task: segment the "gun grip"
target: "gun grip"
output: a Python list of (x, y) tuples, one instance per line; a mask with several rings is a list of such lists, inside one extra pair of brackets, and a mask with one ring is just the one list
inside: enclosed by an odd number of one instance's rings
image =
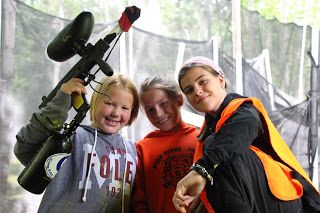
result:
[(86, 103), (86, 99), (85, 99), (84, 95), (80, 95), (77, 93), (73, 93), (71, 94), (72, 98), (72, 105), (77, 112), (83, 104)]

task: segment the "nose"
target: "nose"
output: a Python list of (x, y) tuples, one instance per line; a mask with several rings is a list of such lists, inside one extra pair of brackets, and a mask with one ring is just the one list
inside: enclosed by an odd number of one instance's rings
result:
[(195, 94), (197, 95), (201, 95), (203, 92), (203, 90), (201, 86), (195, 86), (194, 91), (195, 89)]
[(119, 107), (114, 107), (111, 114), (112, 117), (119, 117), (120, 116), (121, 108)]
[(155, 114), (157, 117), (161, 117), (163, 114), (164, 113), (162, 108), (160, 107), (156, 107), (155, 110)]

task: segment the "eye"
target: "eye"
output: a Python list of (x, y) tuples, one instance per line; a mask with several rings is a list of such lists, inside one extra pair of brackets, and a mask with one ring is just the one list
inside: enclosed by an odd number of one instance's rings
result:
[(193, 88), (192, 87), (188, 87), (183, 90), (184, 94), (188, 95), (192, 93), (193, 92)]
[(166, 107), (168, 105), (169, 101), (164, 101), (160, 103), (161, 108), (162, 107)]
[(110, 100), (106, 100), (105, 99), (104, 104), (109, 105), (113, 105), (113, 104)]
[(199, 85), (205, 85), (207, 82), (207, 80), (205, 79), (200, 79), (199, 81)]
[(123, 106), (122, 109), (126, 111), (129, 110), (131, 110), (131, 107), (125, 106)]
[(154, 112), (154, 108), (145, 108), (145, 112), (148, 114), (153, 113)]

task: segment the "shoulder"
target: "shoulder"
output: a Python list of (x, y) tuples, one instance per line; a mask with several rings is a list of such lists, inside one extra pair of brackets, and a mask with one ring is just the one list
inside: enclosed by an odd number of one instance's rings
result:
[(249, 122), (251, 121), (255, 121), (260, 120), (260, 118), (258, 110), (254, 107), (252, 103), (248, 102), (244, 102), (240, 107), (236, 109), (234, 113), (231, 117), (232, 118), (237, 117), (238, 119), (242, 119)]
[(244, 102), (244, 103), (240, 105), (240, 107), (235, 111), (238, 112), (250, 115), (255, 117), (259, 117), (259, 112), (256, 107), (251, 103), (253, 102)]
[(181, 131), (183, 134), (198, 134), (200, 133), (200, 129), (197, 127), (193, 125), (183, 122), (182, 126)]
[(154, 149), (155, 149), (156, 145), (158, 145), (159, 144), (162, 139), (158, 137), (144, 137), (144, 138), (140, 140), (135, 143), (135, 146), (138, 152), (140, 151), (141, 152), (150, 151)]
[(136, 142), (136, 146), (143, 146), (147, 144), (151, 143), (156, 140), (153, 139), (155, 138), (146, 137)]
[(228, 101), (225, 104), (221, 113), (218, 117), (218, 119), (217, 117), (218, 125), (221, 125), (221, 123), (228, 123), (233, 122), (238, 123), (255, 122), (255, 123), (260, 121), (260, 114), (259, 110), (255, 107), (252, 101), (252, 99), (244, 97), (238, 97), (232, 98), (234, 97), (230, 96)]
[(75, 133), (76, 131), (76, 134), (82, 134), (80, 135), (88, 134), (92, 134), (94, 133), (94, 129), (92, 127), (85, 125), (81, 125), (76, 129)]
[(133, 146), (135, 145), (134, 141), (121, 135), (120, 135), (123, 141), (126, 145)]
[(237, 108), (233, 113), (233, 114), (226, 118), (224, 123), (227, 125), (231, 125), (241, 129), (246, 127), (254, 129), (257, 128), (262, 128), (262, 122), (260, 117), (260, 113), (251, 102), (245, 102)]
[(221, 114), (222, 117), (225, 116), (229, 117), (231, 115), (244, 115), (256, 117), (259, 117), (259, 113), (255, 106), (254, 107), (253, 100), (255, 98), (250, 97), (246, 97), (239, 95), (235, 93), (232, 93), (227, 95), (223, 103), (222, 104), (223, 108)]
[(135, 156), (136, 156), (136, 149), (134, 141), (120, 134), (116, 134), (119, 136), (119, 143), (124, 143), (122, 144), (126, 147), (127, 151)]

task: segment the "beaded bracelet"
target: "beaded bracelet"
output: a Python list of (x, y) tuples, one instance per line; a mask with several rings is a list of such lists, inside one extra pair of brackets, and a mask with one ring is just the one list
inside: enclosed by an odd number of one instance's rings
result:
[(205, 178), (209, 181), (212, 186), (213, 184), (213, 177), (208, 173), (206, 169), (198, 164), (192, 164), (192, 166), (190, 168), (191, 171), (195, 171), (201, 175), (201, 176)]

